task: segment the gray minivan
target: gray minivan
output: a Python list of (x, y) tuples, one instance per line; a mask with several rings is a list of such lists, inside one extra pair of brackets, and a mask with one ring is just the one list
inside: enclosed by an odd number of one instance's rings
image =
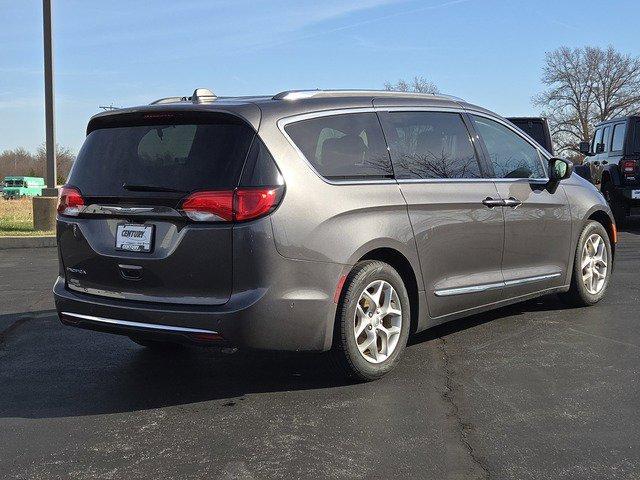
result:
[(452, 97), (377, 91), (290, 91), (263, 97), (220, 98), (200, 88), (190, 97), (165, 98), (146, 106), (104, 112), (90, 118), (87, 137), (59, 199), (57, 235), (61, 268), (53, 290), (59, 316), (63, 324), (126, 335), (147, 348), (164, 348), (186, 342), (291, 351), (329, 351), (344, 372), (361, 380), (375, 379), (394, 368), (410, 334), (450, 320), (554, 292), (576, 305), (592, 305), (604, 296), (611, 274), (617, 232), (609, 207), (593, 185), (572, 173), (572, 164), (550, 155), (516, 126), (489, 111)]

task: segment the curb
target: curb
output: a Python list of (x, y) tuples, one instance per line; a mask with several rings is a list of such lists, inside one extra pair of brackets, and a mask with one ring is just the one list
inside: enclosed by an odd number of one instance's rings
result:
[(52, 235), (50, 236), (36, 236), (32, 237), (24, 236), (14, 236), (0, 237), (0, 250), (23, 248), (31, 248), (56, 247), (56, 237)]

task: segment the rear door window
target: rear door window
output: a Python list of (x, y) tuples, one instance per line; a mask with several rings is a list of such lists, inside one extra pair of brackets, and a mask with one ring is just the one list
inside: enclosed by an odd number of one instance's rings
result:
[(640, 121), (637, 121), (633, 123), (634, 127), (634, 153), (640, 153)]
[(478, 178), (482, 177), (480, 166), (468, 131), (460, 115), (455, 112), (390, 112), (382, 115), (384, 129), (391, 154), (396, 178), (413, 179)]
[(608, 126), (604, 128), (603, 135), (603, 153), (609, 152), (611, 141), (611, 128), (612, 127)]
[(613, 137), (612, 142), (611, 151), (614, 152), (622, 151), (624, 147), (624, 143), (626, 131), (626, 123), (619, 123), (614, 126), (613, 133)]
[(537, 149), (518, 134), (500, 123), (487, 118), (473, 115), (472, 119), (480, 136), (484, 142), (496, 178), (529, 178), (533, 179), (544, 178), (546, 174)]
[(320, 175), (331, 180), (369, 179), (393, 177), (393, 170), (379, 122), (375, 113), (369, 112), (323, 116), (295, 122), (285, 125), (285, 130), (308, 161)]
[(249, 148), (255, 133), (252, 128), (241, 120), (230, 115), (217, 114), (198, 118), (175, 118), (143, 119), (137, 124), (133, 121), (110, 123), (108, 128), (97, 128), (89, 133), (70, 173), (68, 184), (79, 188), (83, 195), (90, 197), (120, 197), (143, 196), (147, 193), (165, 190), (179, 196), (197, 190), (236, 187)]

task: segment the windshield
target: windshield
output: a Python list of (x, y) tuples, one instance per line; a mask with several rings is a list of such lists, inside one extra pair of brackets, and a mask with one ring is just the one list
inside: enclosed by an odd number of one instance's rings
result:
[(118, 126), (94, 130), (88, 135), (69, 176), (68, 184), (79, 188), (83, 195), (91, 197), (126, 197), (139, 196), (145, 193), (158, 196), (158, 192), (175, 195), (198, 190), (235, 187), (254, 133), (248, 125), (232, 116), (219, 114), (216, 118), (208, 117), (205, 123), (180, 123)]

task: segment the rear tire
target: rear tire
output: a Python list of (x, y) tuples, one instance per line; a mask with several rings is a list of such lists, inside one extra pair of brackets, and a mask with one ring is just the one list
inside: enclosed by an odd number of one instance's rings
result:
[(626, 208), (623, 202), (617, 196), (615, 191), (615, 187), (610, 181), (606, 181), (601, 188), (602, 193), (605, 199), (609, 205), (612, 211), (614, 218), (616, 222), (617, 226), (622, 227), (626, 220)]
[(135, 337), (131, 336), (133, 337), (129, 337), (133, 342), (139, 345), (149, 349), (153, 351), (164, 352), (173, 351), (177, 351), (185, 348), (184, 345), (178, 343), (161, 341), (145, 339), (146, 338)]
[(395, 368), (405, 348), (409, 334), (411, 313), (409, 297), (402, 278), (394, 268), (382, 261), (364, 261), (357, 264), (349, 274), (345, 282), (336, 315), (333, 344), (331, 355), (338, 370), (347, 377), (362, 381), (370, 381), (380, 378)]
[(610, 280), (612, 268), (612, 250), (608, 234), (601, 223), (594, 221), (590, 221), (583, 230), (577, 243), (570, 287), (569, 291), (560, 295), (561, 299), (566, 303), (573, 306), (590, 306), (596, 304), (604, 297)]

